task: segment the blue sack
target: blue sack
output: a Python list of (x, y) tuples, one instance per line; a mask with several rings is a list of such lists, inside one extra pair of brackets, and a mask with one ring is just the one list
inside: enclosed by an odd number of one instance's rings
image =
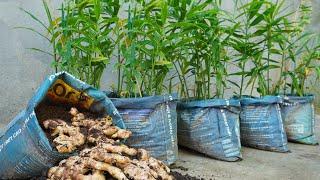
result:
[(284, 101), (281, 106), (281, 110), (285, 128), (287, 135), (289, 141), (295, 142), (312, 145), (317, 145), (318, 143), (315, 136), (315, 118), (314, 107), (313, 103), (315, 98), (313, 95), (308, 95), (303, 97), (297, 96), (284, 96)]
[(176, 96), (167, 95), (163, 96), (154, 96), (138, 98), (110, 98), (120, 113), (128, 130), (132, 131), (132, 136), (124, 142), (131, 147), (139, 148), (143, 148), (150, 152), (151, 155), (169, 165), (175, 162), (178, 157), (177, 134), (176, 105)]
[(239, 123), (240, 101), (233, 99), (228, 100), (222, 99), (209, 99), (211, 100), (206, 100), (183, 102), (178, 103), (177, 111), (178, 113), (178, 139), (179, 145), (192, 149), (216, 159), (227, 161), (236, 161), (241, 160), (241, 148), (239, 128)]
[(112, 103), (103, 92), (99, 91), (92, 87), (77, 79), (71, 75), (65, 72), (61, 72), (50, 76), (43, 82), (29, 102), (27, 108), (23, 111), (10, 122), (4, 131), (0, 135), (0, 160), (1, 164), (0, 169), (0, 179), (27, 179), (35, 176), (39, 176), (60, 161), (74, 154), (59, 154), (51, 145), (44, 132), (38, 123), (37, 114), (35, 113), (35, 109), (44, 99), (59, 104), (63, 104), (67, 103), (80, 108), (84, 108), (93, 113), (98, 113), (104, 115), (110, 115), (113, 119), (113, 123), (121, 128), (125, 128), (125, 126), (120, 115)]
[(288, 152), (287, 139), (281, 115), (280, 109), (280, 105), (282, 102), (282, 98), (278, 96), (265, 96), (261, 98), (247, 97), (241, 98), (241, 105), (242, 109), (240, 115), (240, 125), (241, 143), (246, 146), (253, 147), (259, 149), (280, 152)]

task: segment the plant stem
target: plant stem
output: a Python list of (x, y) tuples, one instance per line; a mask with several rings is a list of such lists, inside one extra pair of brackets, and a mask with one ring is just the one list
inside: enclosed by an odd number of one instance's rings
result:
[[(244, 74), (242, 73), (241, 77), (240, 92), (240, 96), (241, 98), (243, 93), (244, 79)], [(245, 62), (241, 62), (241, 72), (245, 72)]]
[(116, 93), (121, 93), (122, 89), (121, 88), (121, 84), (120, 86), (121, 82), (121, 79), (120, 81), (121, 75), (121, 63), (120, 48), (120, 44), (118, 44), (118, 56), (117, 54), (118, 62), (118, 75), (117, 79), (118, 79), (117, 85), (118, 83), (117, 87), (117, 91), (119, 91)]
[(275, 91), (278, 95), (280, 92), (280, 87), (282, 83), (282, 80), (284, 68), (285, 54), (283, 51), (281, 58), (281, 62), (280, 73), (279, 84), (276, 90)]
[[(268, 47), (267, 56), (267, 62), (269, 68), (270, 66), (270, 59), (271, 43), (272, 43), (270, 39), (271, 37), (271, 33), (270, 28), (268, 28), (267, 41), (267, 49)], [(268, 67), (267, 74), (267, 94), (270, 94), (270, 70)]]
[(253, 94), (253, 91), (256, 80), (256, 76), (253, 81), (252, 87), (250, 92), (250, 96), (254, 95)]

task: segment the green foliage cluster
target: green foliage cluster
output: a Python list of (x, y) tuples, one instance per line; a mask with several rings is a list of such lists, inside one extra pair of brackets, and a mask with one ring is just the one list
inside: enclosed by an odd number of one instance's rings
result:
[[(302, 96), (306, 93), (305, 84), (307, 77), (311, 75), (312, 70), (319, 76), (319, 67), (314, 65), (315, 61), (319, 61), (319, 54), (315, 53), (319, 51), (320, 41), (316, 40), (311, 44), (310, 42), (314, 40), (316, 34), (304, 32), (305, 27), (310, 23), (311, 4), (306, 1), (302, 1), (299, 7), (295, 12), (285, 13), (284, 1), (254, 0), (246, 4), (242, 4), (241, 0), (237, 2), (241, 14), (234, 19), (238, 22), (242, 22), (232, 41), (233, 47), (237, 52), (238, 56), (237, 61), (241, 71), (233, 75), (241, 75), (240, 92), (242, 96), (244, 89), (251, 86), (251, 95), (257, 83), (258, 84), (257, 91), (262, 96), (266, 95), (285, 94), (294, 94)], [(275, 72), (280, 71), (279, 79), (272, 80), (270, 76), (271, 71)], [(249, 62), (253, 63), (253, 68), (246, 67)], [(244, 84), (246, 78), (250, 79)]]
[[(68, 71), (80, 79), (96, 87), (100, 86), (101, 77), (104, 70), (110, 61), (116, 42), (113, 38), (115, 25), (118, 21), (118, 16), (120, 5), (119, 1), (115, 0), (69, 0), (62, 4), (59, 10), (60, 14), (58, 17), (53, 17), (47, 2), (43, 0), (43, 4), (47, 15), (48, 25), (29, 12), (24, 10), (28, 15), (44, 27), (48, 35), (44, 35), (32, 28), (26, 28), (39, 34), (46, 39), (52, 44), (53, 49), (52, 53), (44, 52), (53, 57), (54, 60), (51, 66), (55, 67), (56, 71)], [(33, 49), (44, 53), (42, 49), (33, 48)]]
[[(29, 15), (46, 29), (50, 37), (45, 36), (31, 28), (25, 28), (39, 34), (48, 40), (53, 45), (53, 53), (48, 53), (54, 57), (53, 66), (58, 70), (66, 70), (92, 85), (99, 87), (102, 74), (112, 58), (116, 59), (115, 67), (118, 72), (118, 84), (114, 89), (123, 97), (139, 97), (173, 92), (177, 89), (182, 97), (199, 99), (220, 98), (225, 97), (225, 91), (232, 87), (238, 87), (236, 94), (242, 96), (249, 90), (251, 96), (255, 90), (262, 96), (280, 94), (296, 94), (302, 96), (307, 92), (306, 81), (313, 74), (320, 76), (320, 69), (317, 64), (320, 59), (320, 42), (317, 34), (307, 33), (303, 30), (310, 22), (311, 6), (309, 0), (302, 0), (300, 6), (295, 12), (287, 12), (284, 0), (254, 0), (250, 1), (240, 0), (235, 0), (235, 9), (231, 12), (226, 11), (221, 8), (222, 0), (74, 0), (66, 0), (60, 9), (60, 17), (53, 18), (45, 0), (43, 0), (48, 19), (48, 26), (26, 10)], [(270, 77), (276, 72), (280, 73), (278, 80)], [(237, 67), (237, 72), (231, 72), (230, 69)], [(125, 12), (125, 17), (121, 17), (120, 12)], [(240, 82), (234, 81), (235, 76)]]

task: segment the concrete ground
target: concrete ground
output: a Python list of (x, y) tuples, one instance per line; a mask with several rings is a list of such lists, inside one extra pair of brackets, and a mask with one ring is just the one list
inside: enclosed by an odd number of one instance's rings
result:
[[(247, 180), (261, 180), (259, 179), (272, 180), (320, 180), (320, 147), (289, 143), (289, 147), (292, 152), (290, 153), (278, 153), (253, 149), (244, 147), (242, 149), (243, 160), (238, 162), (226, 162), (215, 160), (195, 152), (184, 149), (179, 149), (179, 159), (175, 165), (173, 171), (177, 171), (184, 175), (187, 174), (199, 178), (217, 180), (223, 179), (240, 180), (244, 179)], [(320, 116), (317, 116), (316, 135), (320, 141)], [(4, 125), (0, 123), (0, 132)]]
[[(261, 180), (259, 179), (268, 180), (320, 180), (320, 146), (313, 146), (291, 143), (289, 143), (289, 147), (292, 153), (280, 153), (265, 151), (244, 147), (242, 149), (243, 160), (238, 162), (226, 162), (215, 160), (195, 152), (184, 149), (179, 149), (179, 159), (175, 165), (174, 170), (179, 172), (184, 175), (187, 174), (199, 178), (221, 180), (227, 179), (236, 180)], [(317, 116), (316, 131), (318, 139), (320, 141), (320, 116)]]

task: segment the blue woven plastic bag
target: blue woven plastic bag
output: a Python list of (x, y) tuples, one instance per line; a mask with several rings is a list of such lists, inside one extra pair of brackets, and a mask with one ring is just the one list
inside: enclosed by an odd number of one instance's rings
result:
[(301, 97), (297, 96), (284, 96), (284, 102), (281, 106), (281, 110), (284, 121), (284, 124), (287, 135), (289, 141), (295, 142), (312, 145), (317, 145), (318, 143), (315, 136), (315, 118), (314, 107), (313, 102), (315, 98), (312, 94), (311, 95)]
[(29, 102), (27, 108), (14, 118), (6, 128), (0, 135), (0, 179), (25, 179), (40, 175), (61, 160), (71, 155), (72, 154), (61, 154), (51, 147), (50, 143), (38, 122), (35, 110), (38, 104), (47, 99), (55, 103), (62, 104), (67, 103), (80, 108), (84, 108), (94, 113), (112, 116), (114, 123), (121, 128), (125, 128), (125, 126), (120, 115), (112, 103), (103, 92), (101, 92), (88, 85), (69, 74), (64, 72), (61, 72), (50, 76), (43, 82)]
[(230, 100), (220, 99), (213, 99), (209, 100), (182, 102), (178, 103), (177, 111), (178, 113), (178, 139), (179, 145), (186, 147), (207, 155), (213, 158), (226, 161), (236, 161), (241, 159), (241, 147), (239, 129), (239, 123), (240, 101), (232, 99)]
[(124, 142), (131, 147), (139, 148), (143, 148), (149, 151), (152, 156), (168, 164), (174, 163), (178, 157), (177, 137), (176, 102), (176, 96), (167, 95), (163, 96), (154, 96), (139, 98), (110, 98), (120, 113), (128, 130), (132, 131), (132, 136)]
[(282, 98), (278, 96), (266, 96), (261, 98), (245, 97), (241, 99), (241, 103), (242, 109), (240, 115), (240, 125), (241, 143), (246, 146), (253, 147), (259, 149), (280, 152), (288, 152), (287, 139), (281, 115), (280, 109), (280, 105), (282, 102)]

